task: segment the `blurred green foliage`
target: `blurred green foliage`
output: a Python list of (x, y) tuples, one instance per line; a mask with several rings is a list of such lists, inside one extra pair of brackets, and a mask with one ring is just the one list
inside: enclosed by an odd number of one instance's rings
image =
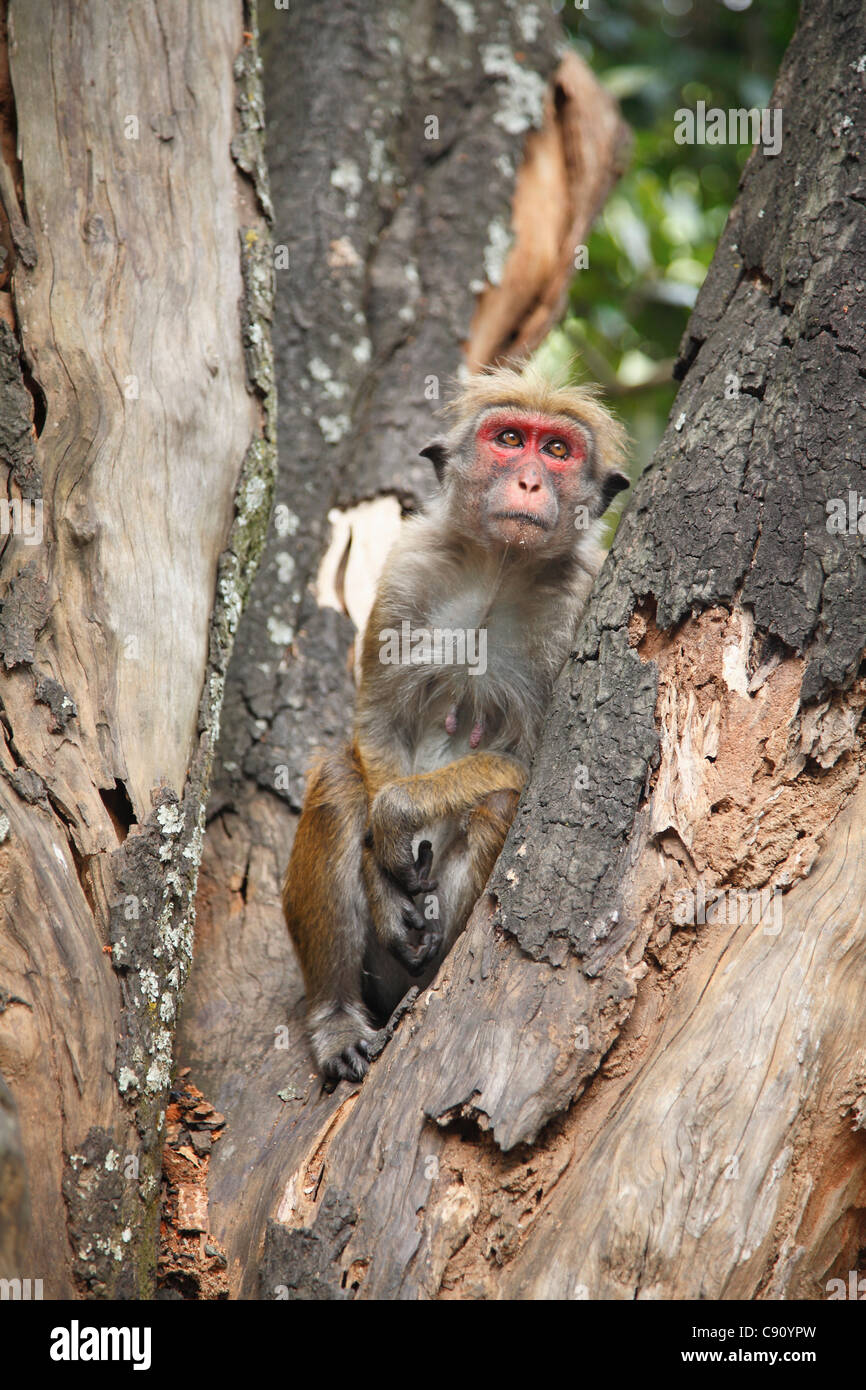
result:
[(766, 107), (782, 56), (795, 28), (799, 8), (795, 0), (588, 0), (585, 10), (566, 0), (558, 6), (572, 43), (618, 100), (635, 137), (630, 167), (610, 197), (588, 243), (588, 267), (576, 272), (565, 322), (543, 344), (538, 356), (555, 367), (577, 355), (625, 422), (635, 444), (634, 473), (638, 474), (650, 459), (662, 433), (676, 391), (670, 373), (691, 308), (711, 260), (750, 151), (747, 146), (675, 144), (675, 111), (703, 100), (712, 108)]

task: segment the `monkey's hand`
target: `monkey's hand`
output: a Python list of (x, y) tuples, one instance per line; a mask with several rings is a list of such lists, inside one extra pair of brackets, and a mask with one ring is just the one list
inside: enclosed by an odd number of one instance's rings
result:
[(442, 930), (438, 920), (427, 921), (417, 907), (407, 901), (402, 910), (403, 931), (390, 941), (390, 951), (412, 977), (420, 976), (434, 960), (442, 945)]
[(407, 889), (411, 897), (421, 893), (431, 893), (438, 887), (438, 880), (430, 878), (433, 859), (432, 843), (428, 840), (423, 840), (419, 844), (417, 857), (413, 861), (412, 871), (408, 877)]
[[(404, 968), (411, 976), (418, 977), (432, 964), (442, 945), (442, 929), (438, 920), (427, 920), (405, 889), (398, 884), (394, 876), (379, 864), (373, 848), (367, 847), (363, 856), (363, 872), (375, 931), (380, 943)], [(421, 876), (428, 874), (432, 855), (430, 843), (426, 841), (420, 845), (417, 860), (410, 860)]]
[(432, 848), (429, 841), (421, 841), (417, 858), (412, 854), (412, 840), (415, 829), (412, 800), (402, 787), (391, 785), (384, 787), (377, 795), (372, 804), (366, 842), (373, 850), (379, 864), (410, 897), (435, 890), (437, 883), (429, 877), (432, 864)]

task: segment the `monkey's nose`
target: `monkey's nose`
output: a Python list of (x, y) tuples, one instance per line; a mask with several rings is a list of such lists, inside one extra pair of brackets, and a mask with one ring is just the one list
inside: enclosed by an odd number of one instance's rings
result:
[(541, 490), (541, 484), (539, 480), (521, 478), (517, 481), (519, 486), (524, 492), (532, 493)]

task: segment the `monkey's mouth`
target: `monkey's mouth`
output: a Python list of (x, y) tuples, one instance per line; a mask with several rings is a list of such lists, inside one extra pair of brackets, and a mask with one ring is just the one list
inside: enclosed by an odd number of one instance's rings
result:
[(497, 521), (512, 521), (530, 524), (543, 531), (549, 531), (551, 528), (549, 524), (536, 514), (519, 511), (505, 511), (492, 514), (491, 519)]

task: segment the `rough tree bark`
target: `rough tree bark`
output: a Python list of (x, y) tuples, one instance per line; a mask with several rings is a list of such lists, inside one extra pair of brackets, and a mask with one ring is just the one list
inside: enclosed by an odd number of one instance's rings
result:
[[(860, 149), (866, 118), (862, 15), (859, 4), (825, 0), (806, 7), (772, 98), (784, 113), (784, 147), (776, 159), (754, 152), (681, 350), (682, 385), (664, 440), (621, 525), (554, 703), (528, 791), (485, 895), (431, 990), (416, 1004), (357, 1096), (347, 1096), (302, 1155), (286, 1147), (282, 1201), (268, 1229), (261, 1269), (262, 1296), (393, 1298), (826, 1298), (827, 1281), (854, 1268), (866, 1240), (866, 1073), (861, 1012), (866, 990), (864, 708), (866, 701), (866, 567), (856, 511), (866, 498), (862, 447), (866, 366), (866, 228)], [(841, 508), (854, 529), (833, 530)], [(698, 921), (682, 923), (690, 901)]]
[(192, 911), (211, 763), (231, 643), (269, 518), (274, 463), (272, 374), (268, 333), (273, 278), (261, 133), (261, 96), (253, 16), (241, 2), (213, 7), (201, 0), (88, 4), (13, 0), (4, 21), (0, 180), (5, 253), (0, 331), (0, 451), (6, 500), (0, 562), (0, 1072), (0, 1274), (43, 1281), (44, 1296), (147, 1296), (153, 1291), (163, 1120), (179, 996), (190, 964)]
[(582, 242), (625, 156), (627, 136), (614, 104), (575, 55), (561, 51), (562, 32), (544, 8), (484, 0), (370, 5), (354, 2), (297, 6), (272, 14), (263, 37), (270, 174), (276, 205), (276, 242), (288, 244), (289, 269), (278, 274), (274, 340), (281, 380), (280, 453), (274, 528), (241, 628), (227, 687), (223, 730), (197, 903), (195, 959), (183, 1011), (177, 1057), (229, 1123), (209, 1162), (210, 1229), (227, 1250), (231, 1293), (257, 1297), (265, 1222), (283, 1207), (287, 1178), (343, 1114), (344, 1094), (322, 1098), (303, 1034), (303, 988), (282, 919), (278, 897), (311, 753), (345, 739), (352, 715), (352, 643), (400, 513), (429, 490), (428, 465), (416, 453), (441, 426), (434, 413), (463, 359), (475, 363), (536, 345), (558, 314)]

